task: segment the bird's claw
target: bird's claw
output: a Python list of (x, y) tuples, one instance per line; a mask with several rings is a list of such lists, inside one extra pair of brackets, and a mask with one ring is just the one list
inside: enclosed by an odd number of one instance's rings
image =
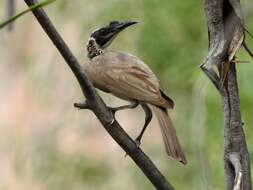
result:
[(113, 114), (114, 116), (118, 110), (117, 108), (112, 107), (108, 107), (108, 108)]
[(138, 149), (141, 144), (140, 140), (137, 138), (135, 139), (135, 143), (137, 147)]

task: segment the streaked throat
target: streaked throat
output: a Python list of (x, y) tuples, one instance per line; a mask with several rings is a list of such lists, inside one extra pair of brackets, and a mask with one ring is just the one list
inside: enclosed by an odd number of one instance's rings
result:
[(86, 46), (88, 54), (87, 55), (88, 58), (91, 59), (99, 55), (103, 54), (103, 50), (99, 48), (97, 44), (96, 43), (95, 39), (91, 37), (88, 42)]

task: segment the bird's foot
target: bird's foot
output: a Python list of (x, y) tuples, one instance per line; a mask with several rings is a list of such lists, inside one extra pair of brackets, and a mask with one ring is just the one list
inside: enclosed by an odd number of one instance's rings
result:
[(139, 138), (136, 138), (135, 141), (136, 147), (137, 145), (138, 149), (141, 144), (141, 142)]
[(109, 110), (115, 115), (117, 111), (128, 109), (133, 109), (137, 107), (138, 106), (138, 102), (132, 102), (131, 104), (127, 105), (125, 105), (117, 107), (108, 107)]
[(119, 111), (118, 107), (108, 107), (108, 108), (113, 114), (114, 116), (118, 110)]
[[(136, 145), (137, 148), (139, 148), (141, 144), (141, 142), (139, 138), (137, 137), (134, 141)], [(128, 156), (127, 152), (124, 157), (127, 157)]]

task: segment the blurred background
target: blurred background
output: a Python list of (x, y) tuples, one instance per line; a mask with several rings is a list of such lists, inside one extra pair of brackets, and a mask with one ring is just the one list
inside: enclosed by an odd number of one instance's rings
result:
[[(111, 138), (105, 131), (92, 113), (86, 110), (78, 111), (73, 106), (74, 102), (84, 101), (82, 94), (76, 80), (61, 56), (38, 24), (30, 12), (16, 21), (12, 33), (5, 30), (0, 30), (0, 177), (0, 189), (7, 190), (74, 190), (85, 189), (89, 190), (124, 189), (135, 190), (139, 189), (152, 190), (152, 186), (133, 162)], [(225, 181), (223, 171), (223, 119), (220, 98), (215, 89), (200, 70), (198, 66), (206, 56), (208, 43), (205, 15), (203, 7), (204, 1), (189, 0), (185, 1), (139, 0), (111, 0), (103, 1), (95, 0), (91, 1), (85, 0), (59, 0), (45, 8), (56, 27), (76, 56), (81, 63), (88, 61), (86, 57), (85, 44), (91, 32), (95, 29), (105, 25), (114, 20), (137, 20), (139, 24), (128, 28), (118, 36), (109, 48), (113, 50), (121, 50), (138, 56), (148, 64), (160, 79), (163, 86), (176, 104), (175, 109), (170, 111), (177, 132), (189, 161), (187, 167), (167, 158), (158, 125), (155, 117), (145, 134), (141, 146), (176, 189), (204, 189), (220, 190), (225, 189)], [(241, 49), (238, 54), (238, 60), (251, 62), (238, 64), (238, 76), (241, 99), (241, 108), (249, 151), (252, 156), (253, 150), (253, 119), (252, 115), (253, 109), (253, 60)], [(139, 132), (144, 122), (144, 112), (139, 108), (135, 110), (123, 111), (117, 114), (117, 118), (127, 132), (134, 138)], [(107, 94), (100, 92), (107, 104), (113, 106), (121, 105), (125, 102)], [(253, 32), (253, 12), (248, 12), (245, 22), (248, 30)], [(0, 0), (0, 17), (1, 21), (5, 20), (5, 1)], [(17, 1), (16, 10), (20, 11), (27, 8), (23, 1)], [(242, 0), (243, 7), (249, 11), (252, 6), (250, 0)], [(253, 40), (247, 37), (246, 42), (253, 49)]]

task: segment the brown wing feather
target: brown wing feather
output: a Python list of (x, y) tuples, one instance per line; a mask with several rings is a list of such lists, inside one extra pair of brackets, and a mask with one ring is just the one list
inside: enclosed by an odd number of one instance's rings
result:
[(171, 102), (169, 102), (161, 95), (159, 81), (153, 73), (148, 67), (148, 66), (137, 58), (128, 54), (117, 52), (108, 52), (103, 55), (99, 56), (92, 60), (89, 64), (84, 67), (86, 71), (96, 87), (104, 91), (109, 92), (123, 99), (132, 100), (132, 99), (147, 102), (158, 106), (165, 107), (171, 107)]
[(103, 82), (107, 89), (113, 94), (121, 98), (126, 99), (134, 99), (147, 102), (159, 102), (161, 98), (158, 91), (159, 91), (149, 78), (144, 76), (145, 75), (140, 75), (132, 69), (131, 68), (127, 68), (123, 67), (125, 68), (111, 68), (104, 71), (102, 75), (100, 73), (100, 78), (103, 78)]

